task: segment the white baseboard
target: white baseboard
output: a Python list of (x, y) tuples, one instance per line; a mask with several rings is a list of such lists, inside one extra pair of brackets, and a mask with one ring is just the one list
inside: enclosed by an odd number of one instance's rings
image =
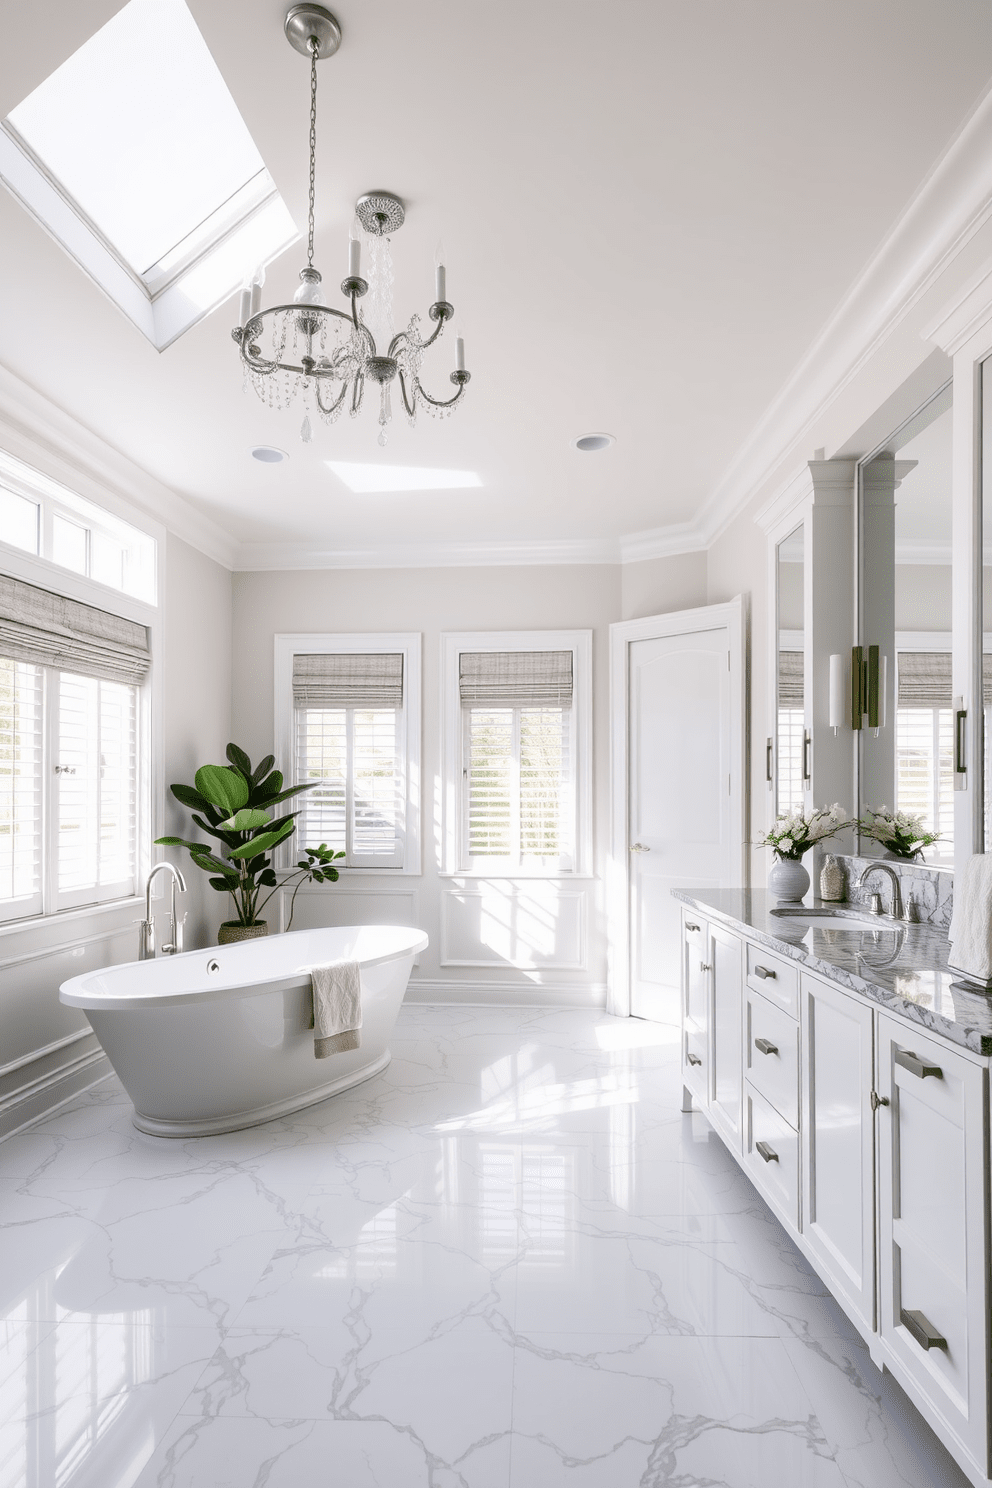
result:
[[(91, 1033), (92, 1045), (77, 1056), (20, 1083), (16, 1089), (8, 1091), (0, 1101), (0, 1141), (49, 1115), (90, 1087), (107, 1078), (112, 1072), (109, 1061)], [(30, 1062), (18, 1061), (25, 1073), (30, 1073)], [(41, 1064), (49, 1050), (38, 1050)]]
[(568, 984), (544, 985), (494, 982), (478, 980), (470, 981), (410, 979), (404, 1000), (409, 1004), (449, 1004), (479, 1006), (554, 1007), (605, 1009), (607, 992), (605, 984)]

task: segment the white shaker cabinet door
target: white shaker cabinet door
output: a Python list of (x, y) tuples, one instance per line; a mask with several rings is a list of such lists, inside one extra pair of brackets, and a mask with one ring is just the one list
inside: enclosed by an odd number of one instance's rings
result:
[(711, 1056), (710, 1119), (733, 1151), (740, 1153), (742, 1149), (742, 1111), (743, 943), (736, 934), (719, 926), (712, 926), (710, 932), (710, 958), (713, 982)]
[(831, 1288), (870, 1332), (875, 1327), (874, 1160), (872, 1096), (873, 1078), (873, 1017), (870, 1005), (805, 972), (801, 979), (803, 1066), (805, 1072), (802, 1119), (804, 1161), (803, 1230), (806, 1241)]
[(986, 1359), (987, 1297), (985, 1212), (987, 1168), (986, 1071), (943, 1043), (920, 1035), (916, 1030), (883, 1016), (879, 1018), (878, 1091), (885, 1102), (879, 1114), (880, 1330), (887, 1362), (912, 1396), (952, 1430), (983, 1474), (988, 1471)]
[(709, 1054), (711, 999), (710, 926), (693, 911), (683, 911), (682, 974), (682, 1046), (683, 1084), (701, 1108), (706, 1109), (709, 1103), (710, 1062)]

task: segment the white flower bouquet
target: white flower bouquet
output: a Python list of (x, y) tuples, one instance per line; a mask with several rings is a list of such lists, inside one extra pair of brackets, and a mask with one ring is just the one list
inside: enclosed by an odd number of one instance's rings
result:
[(848, 821), (847, 812), (837, 803), (829, 807), (813, 808), (809, 814), (799, 812), (779, 815), (775, 825), (759, 838), (757, 845), (771, 847), (778, 859), (800, 861), (805, 853), (817, 843), (834, 836)]
[(901, 810), (891, 811), (883, 804), (878, 808), (867, 808), (866, 816), (858, 820), (856, 824), (861, 835), (877, 841), (896, 856), (909, 860), (915, 857), (918, 852), (940, 840), (939, 834), (927, 831), (920, 816)]

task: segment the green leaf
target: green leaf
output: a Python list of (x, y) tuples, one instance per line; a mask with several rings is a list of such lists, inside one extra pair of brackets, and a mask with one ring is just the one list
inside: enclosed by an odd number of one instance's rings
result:
[(196, 789), (213, 805), (225, 808), (228, 816), (246, 804), (249, 794), (248, 783), (239, 772), (226, 766), (206, 765), (197, 770), (195, 777)]
[(185, 846), (189, 845), (183, 839), (173, 836), (167, 836), (155, 840), (155, 845)]
[(193, 818), (194, 823), (207, 833), (223, 842), (228, 848), (241, 845), (240, 834), (223, 830), (216, 826), (211, 824), (198, 814), (194, 813)]
[(279, 770), (274, 770), (255, 787), (255, 799), (260, 801), (278, 793), (283, 787), (283, 775)]
[(193, 809), (202, 810), (209, 808), (209, 804), (199, 792), (192, 787), (181, 784), (173, 784), (170, 788), (176, 799), (183, 805)]
[(267, 775), (274, 765), (275, 760), (274, 755), (270, 754), (261, 762), (254, 772), (251, 778), (253, 785), (257, 786)]
[(196, 865), (205, 871), (211, 870), (236, 880), (236, 876), (232, 871), (230, 866), (200, 845), (190, 845), (191, 855)]
[(262, 833), (244, 846), (232, 850), (230, 855), (232, 859), (246, 859), (259, 853), (266, 852), (292, 834), (293, 828), (292, 823), (288, 823), (283, 827), (275, 831)]
[(211, 887), (221, 892), (230, 892), (231, 885), (231, 881), (224, 877), (216, 876), (210, 878), (208, 881)]
[(250, 759), (245, 752), (233, 743), (228, 743), (226, 750), (226, 757), (237, 770), (244, 775), (248, 783), (252, 784), (252, 768)]
[(321, 782), (317, 781), (300, 784), (271, 796), (265, 796), (264, 801), (267, 806), (274, 805), (295, 795), (301, 792), (315, 788)]
[(278, 886), (278, 879), (273, 869), (267, 868), (259, 876), (259, 884), (266, 887), (274, 887)]
[(239, 832), (254, 831), (268, 824), (271, 820), (271, 813), (266, 810), (243, 808), (232, 816), (224, 820), (221, 824), (226, 830)]

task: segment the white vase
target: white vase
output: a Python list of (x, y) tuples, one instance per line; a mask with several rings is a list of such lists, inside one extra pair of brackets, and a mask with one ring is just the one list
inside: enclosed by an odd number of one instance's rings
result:
[(794, 859), (776, 858), (768, 874), (768, 891), (780, 901), (792, 902), (801, 901), (810, 888), (810, 877), (802, 862)]

